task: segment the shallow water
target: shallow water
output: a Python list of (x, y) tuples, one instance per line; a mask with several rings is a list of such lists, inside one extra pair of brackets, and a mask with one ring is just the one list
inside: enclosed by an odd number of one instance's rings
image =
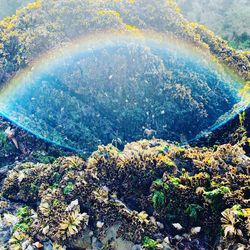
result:
[(100, 144), (105, 144), (113, 142), (120, 144), (154, 136), (160, 138), (185, 142), (193, 139), (216, 128), (230, 119), (248, 104), (245, 97), (240, 94), (243, 84), (215, 63), (210, 56), (180, 43), (176, 43), (167, 39), (161, 41), (151, 38), (105, 36), (98, 40), (78, 40), (72, 45), (47, 54), (35, 62), (32, 66), (21, 72), (2, 88), (0, 95), (0, 113), (10, 120), (39, 137), (64, 147), (87, 152), (91, 152)]

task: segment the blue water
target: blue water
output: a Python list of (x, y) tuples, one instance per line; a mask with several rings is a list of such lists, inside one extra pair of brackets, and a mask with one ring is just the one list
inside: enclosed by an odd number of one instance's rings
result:
[[(81, 48), (73, 53), (62, 56), (48, 62), (41, 62), (42, 66), (28, 70), (20, 79), (9, 82), (0, 93), (0, 113), (18, 125), (38, 136), (61, 146), (86, 152), (92, 152), (100, 144), (115, 142), (122, 144), (132, 141), (154, 136), (159, 138), (180, 141), (188, 141), (223, 124), (245, 107), (244, 101), (239, 93), (243, 85), (224, 71), (219, 70), (215, 64), (198, 54), (189, 53), (187, 50), (168, 45), (163, 46), (156, 43), (141, 43), (137, 40), (132, 42), (114, 43), (87, 50)], [(144, 133), (151, 130), (152, 134)]]

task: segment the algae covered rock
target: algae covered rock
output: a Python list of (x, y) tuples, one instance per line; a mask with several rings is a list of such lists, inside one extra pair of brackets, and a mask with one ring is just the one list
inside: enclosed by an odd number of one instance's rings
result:
[[(133, 244), (141, 244), (146, 250), (151, 245), (160, 246), (166, 244), (179, 249), (184, 246), (194, 249), (194, 247), (209, 249), (209, 245), (213, 243), (219, 246), (234, 244), (249, 246), (249, 209), (250, 201), (249, 192), (250, 178), (248, 173), (249, 159), (239, 145), (222, 145), (215, 148), (205, 148), (179, 147), (161, 140), (153, 140), (149, 141), (145, 140), (128, 144), (122, 152), (112, 145), (102, 146), (85, 161), (77, 157), (63, 157), (58, 159), (52, 164), (34, 164), (30, 163), (19, 165), (9, 172), (2, 189), (3, 196), (10, 199), (22, 201), (33, 207), (35, 216), (23, 212), (22, 222), (28, 223), (26, 234), (34, 241), (38, 239), (42, 243), (50, 240), (64, 246), (81, 245), (82, 239), (89, 237), (88, 242), (101, 242), (102, 246), (118, 248), (121, 244), (128, 244), (132, 250)], [(36, 194), (28, 187), (36, 169)], [(220, 242), (215, 241), (220, 234), (220, 224), (223, 229)]]

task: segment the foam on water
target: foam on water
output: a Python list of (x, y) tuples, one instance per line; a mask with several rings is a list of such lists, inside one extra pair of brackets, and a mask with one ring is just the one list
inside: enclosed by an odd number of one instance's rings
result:
[(122, 33), (108, 32), (90, 35), (76, 40), (44, 55), (32, 62), (29, 67), (19, 73), (9, 82), (4, 85), (0, 92), (0, 113), (8, 119), (39, 137), (64, 147), (87, 152), (94, 150), (98, 144), (106, 144), (118, 139), (124, 143), (150, 136), (145, 131), (152, 131), (153, 135), (164, 139), (177, 140), (191, 140), (220, 126), (225, 123), (249, 105), (249, 94), (244, 88), (244, 84), (217, 63), (215, 59), (207, 53), (188, 44), (163, 35), (147, 31), (136, 35)]

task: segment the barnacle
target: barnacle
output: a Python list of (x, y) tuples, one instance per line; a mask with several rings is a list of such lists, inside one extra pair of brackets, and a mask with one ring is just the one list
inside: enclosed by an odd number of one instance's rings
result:
[(221, 219), (222, 225), (222, 229), (223, 227), (225, 237), (229, 237), (239, 236), (243, 236), (241, 229), (237, 228), (237, 224), (239, 220), (238, 219), (236, 213), (231, 209), (226, 209), (221, 213), (223, 217)]
[(88, 224), (88, 215), (85, 213), (81, 214), (77, 211), (73, 211), (68, 214), (68, 218), (62, 221), (59, 225), (61, 232), (63, 238), (69, 237), (69, 238), (79, 233), (79, 230), (82, 223)]
[(97, 189), (93, 191), (93, 194), (96, 200), (100, 201), (98, 202), (103, 202), (107, 203), (109, 198), (108, 196), (109, 192), (107, 188), (108, 187), (100, 187), (102, 188), (97, 188)]
[(50, 206), (48, 202), (41, 202), (40, 206), (39, 204), (39, 209), (41, 213), (45, 216), (49, 216), (50, 212)]
[(80, 230), (85, 228), (86, 227), (88, 223), (89, 217), (87, 214), (88, 213), (80, 213), (80, 209), (78, 204), (78, 200), (74, 200), (76, 201), (72, 201), (71, 203), (66, 209), (65, 217), (60, 221), (59, 226), (59, 231), (60, 229), (59, 235), (64, 239), (72, 237), (77, 234), (78, 234)]
[(22, 250), (22, 243), (27, 240), (28, 240), (30, 241), (30, 237), (26, 234), (20, 230), (16, 230), (12, 235), (12, 236), (9, 241), (8, 243), (10, 248), (10, 250)]
[(143, 223), (148, 223), (149, 222), (148, 218), (148, 214), (144, 211), (141, 212), (137, 214), (139, 215), (137, 215), (140, 222)]
[(54, 242), (53, 245), (53, 250), (66, 250), (66, 247), (61, 245), (56, 242)]

